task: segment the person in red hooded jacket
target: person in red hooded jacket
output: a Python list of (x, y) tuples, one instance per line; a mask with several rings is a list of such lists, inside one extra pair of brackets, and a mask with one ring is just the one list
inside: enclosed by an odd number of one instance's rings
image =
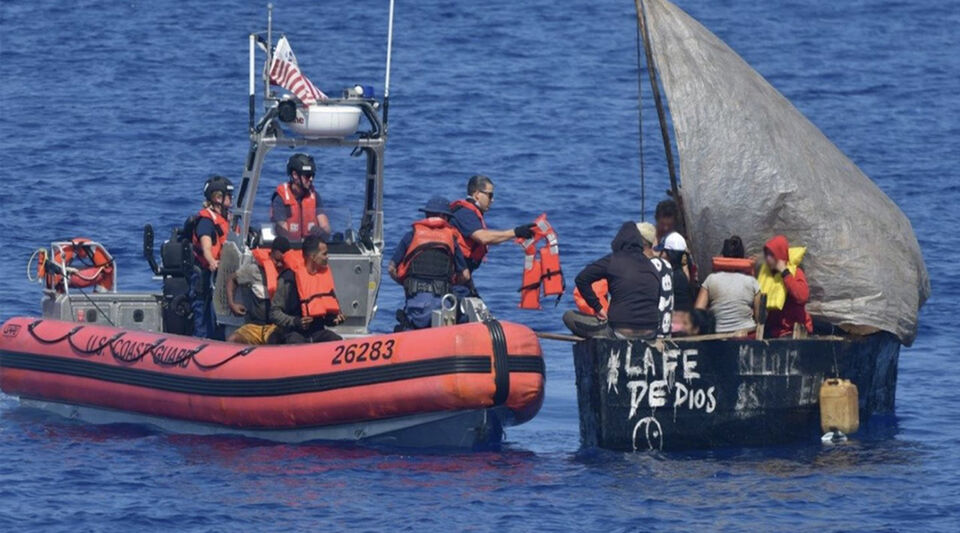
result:
[(794, 328), (794, 324), (801, 323), (809, 334), (813, 332), (812, 320), (805, 307), (809, 299), (809, 287), (803, 270), (797, 265), (793, 271), (788, 267), (789, 261), (789, 243), (786, 237), (778, 235), (768, 240), (764, 248), (764, 253), (767, 266), (773, 274), (781, 274), (786, 294), (786, 298), (782, 309), (769, 309), (765, 326), (766, 336), (772, 338), (792, 335)]

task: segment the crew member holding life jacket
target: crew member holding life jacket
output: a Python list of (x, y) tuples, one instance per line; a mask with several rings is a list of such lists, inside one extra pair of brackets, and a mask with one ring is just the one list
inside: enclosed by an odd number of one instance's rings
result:
[(213, 176), (205, 182), (204, 191), (205, 203), (199, 212), (192, 218), (192, 239), (195, 267), (190, 277), (191, 296), (194, 319), (194, 336), (205, 338), (223, 338), (217, 327), (212, 302), (214, 277), (219, 265), (220, 253), (229, 232), (229, 214), (234, 186), (230, 180), (221, 176)]
[(344, 320), (336, 294), (332, 272), (328, 264), (327, 245), (317, 236), (309, 236), (304, 239), (301, 250), (290, 250), (285, 253), (283, 261), (285, 268), (279, 277), (269, 310), (270, 321), (278, 327), (284, 344), (297, 344), (341, 340), (340, 336), (325, 327), (341, 324)]
[(303, 153), (297, 153), (290, 157), (287, 164), (288, 181), (279, 185), (273, 195), (271, 202), (271, 218), (277, 235), (286, 237), (291, 243), (301, 243), (306, 236), (315, 235), (324, 238), (329, 237), (331, 230), (329, 220), (323, 212), (322, 200), (315, 190), (313, 184), (316, 171), (316, 166), (313, 157)]
[(443, 296), (451, 292), (451, 287), (458, 283), (469, 283), (470, 273), (459, 243), (459, 234), (448, 222), (451, 215), (448, 201), (440, 197), (432, 197), (421, 210), (427, 217), (413, 223), (412, 230), (405, 234), (396, 248), (388, 265), (388, 272), (392, 279), (404, 287), (406, 299), (404, 309), (397, 314), (401, 329), (419, 329), (429, 327), (431, 323), (431, 315), (434, 310), (440, 309)]
[[(450, 223), (460, 234), (460, 245), (470, 273), (479, 268), (487, 253), (489, 246), (504, 243), (518, 238), (531, 239), (534, 235), (533, 224), (524, 224), (512, 229), (498, 230), (488, 228), (484, 217), (491, 207), (494, 199), (494, 186), (492, 180), (484, 175), (474, 175), (469, 180), (467, 186), (467, 198), (455, 201), (449, 206), (452, 213)], [(468, 294), (470, 290), (462, 284), (454, 288), (459, 297)]]
[[(282, 236), (277, 236), (269, 248), (259, 248), (252, 250), (254, 261), (243, 266), (229, 276), (226, 285), (228, 306), (234, 314), (245, 317), (245, 324), (230, 335), (226, 341), (253, 345), (274, 344), (280, 341), (276, 337), (277, 327), (269, 321), (269, 311), (270, 301), (276, 290), (279, 274), (284, 269), (283, 262), (284, 254), (290, 250), (289, 240)], [(239, 286), (242, 302), (236, 302), (235, 295)]]

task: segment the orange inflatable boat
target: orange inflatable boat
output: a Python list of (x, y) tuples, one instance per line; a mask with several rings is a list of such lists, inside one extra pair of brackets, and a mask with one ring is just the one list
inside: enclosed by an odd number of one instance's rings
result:
[(504, 426), (531, 420), (542, 404), (544, 388), (544, 364), (536, 335), (524, 326), (496, 321), (366, 337), (325, 344), (277, 346), (246, 346), (179, 336), (44, 319), (12, 318), (0, 329), (0, 390), (19, 397), (24, 404), (99, 423), (141, 422), (173, 431), (204, 434), (232, 433), (288, 442), (315, 440), (360, 440), (410, 446), (474, 446), (498, 442)]

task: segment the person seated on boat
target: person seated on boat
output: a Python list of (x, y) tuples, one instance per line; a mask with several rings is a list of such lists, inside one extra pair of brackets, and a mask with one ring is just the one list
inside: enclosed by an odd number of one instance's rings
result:
[(672, 272), (672, 284), (674, 300), (674, 306), (672, 331), (676, 333), (685, 331), (683, 325), (690, 322), (689, 315), (693, 308), (693, 299), (691, 295), (691, 287), (687, 272), (687, 247), (685, 239), (677, 232), (673, 232), (664, 239), (660, 246), (660, 257), (670, 263)]
[(269, 314), (270, 320), (279, 330), (283, 344), (300, 344), (341, 340), (341, 337), (327, 327), (341, 324), (345, 319), (342, 313), (336, 295), (332, 271), (328, 263), (327, 246), (319, 236), (311, 235), (304, 239), (301, 250), (290, 250), (285, 253), (283, 262), (285, 269), (279, 276), (276, 289), (270, 303)]
[(420, 329), (430, 327), (432, 311), (440, 309), (443, 296), (449, 293), (453, 284), (470, 282), (470, 274), (465, 258), (458, 242), (459, 234), (449, 223), (449, 218), (452, 214), (449, 210), (450, 202), (438, 195), (429, 200), (424, 208), (420, 209), (427, 216), (413, 223), (412, 230), (407, 232), (399, 242), (388, 265), (388, 273), (392, 279), (403, 286), (406, 299), (404, 309), (398, 315), (401, 329)]
[[(585, 337), (604, 336), (622, 338), (639, 338), (650, 339), (671, 334), (673, 303), (671, 268), (667, 262), (657, 257), (652, 247), (657, 237), (653, 224), (624, 222), (611, 244), (612, 252), (584, 268), (575, 279), (576, 286), (583, 299), (593, 311), (593, 315), (573, 310), (564, 313), (563, 322), (574, 334)], [(596, 294), (593, 283), (606, 279), (610, 297), (608, 311), (604, 310), (600, 297)]]
[(811, 317), (806, 310), (806, 304), (809, 299), (809, 287), (804, 273), (800, 266), (805, 250), (804, 246), (791, 248), (786, 236), (778, 235), (767, 241), (764, 250), (765, 263), (761, 267), (758, 277), (760, 289), (767, 299), (767, 319), (765, 325), (765, 336), (773, 338), (793, 335), (795, 327), (805, 330), (808, 334), (813, 332), (813, 325)]
[[(251, 345), (274, 344), (279, 343), (277, 326), (270, 322), (269, 311), (270, 300), (276, 289), (279, 274), (283, 269), (283, 255), (290, 250), (289, 240), (282, 236), (277, 236), (269, 248), (257, 248), (252, 251), (254, 261), (243, 266), (227, 278), (226, 291), (228, 306), (234, 314), (245, 317), (245, 324), (230, 335), (226, 341)], [(235, 294), (239, 286), (242, 303), (236, 301)]]
[[(701, 286), (695, 305), (696, 309), (712, 311), (716, 319), (716, 333), (731, 333), (736, 337), (750, 336), (755, 331), (760, 314), (761, 296), (759, 283), (753, 275), (745, 273), (753, 270), (749, 266), (745, 269), (734, 261), (721, 262), (715, 259), (713, 272), (708, 275)], [(753, 261), (746, 261), (744, 245), (740, 237), (735, 235), (724, 241), (720, 257), (732, 260), (739, 260), (747, 265), (751, 265)], [(731, 266), (723, 266), (728, 262)]]
[(189, 220), (195, 268), (190, 274), (189, 284), (191, 291), (190, 295), (194, 320), (193, 336), (203, 338), (222, 338), (222, 333), (217, 326), (212, 300), (215, 275), (219, 266), (220, 254), (229, 232), (229, 214), (234, 186), (230, 180), (222, 176), (213, 176), (204, 184), (204, 194), (205, 202), (199, 212)]
[[(655, 212), (655, 218), (658, 239), (654, 249), (658, 252), (663, 251), (666, 245), (668, 239), (678, 237), (683, 240), (683, 236), (676, 230), (679, 220), (679, 208), (676, 202), (672, 199), (666, 199), (657, 204)], [(683, 242), (685, 251), (682, 257), (683, 269), (685, 275), (694, 290), (697, 281), (696, 272), (696, 268), (688, 251), (686, 251), (686, 242), (684, 238)]]
[[(474, 175), (467, 182), (467, 197), (454, 202), (449, 206), (452, 213), (450, 224), (459, 232), (459, 243), (469, 269), (471, 273), (480, 267), (488, 251), (488, 247), (510, 241), (516, 238), (529, 239), (534, 236), (533, 228), (535, 224), (524, 224), (511, 229), (496, 230), (487, 227), (484, 216), (491, 208), (494, 198), (494, 184), (487, 175)], [(453, 288), (458, 297), (468, 295), (471, 291), (467, 285), (459, 284)]]
[(686, 336), (707, 335), (715, 332), (716, 319), (711, 311), (700, 309), (694, 309), (689, 313), (685, 314), (681, 320), (679, 331), (674, 331), (674, 336)]
[(313, 157), (303, 153), (297, 153), (289, 158), (286, 169), (288, 177), (288, 181), (277, 186), (271, 200), (271, 220), (274, 224), (276, 234), (285, 237), (292, 243), (299, 244), (308, 236), (313, 235), (328, 238), (331, 232), (330, 222), (323, 210), (322, 200), (316, 192), (313, 183), (316, 172), (316, 166)]

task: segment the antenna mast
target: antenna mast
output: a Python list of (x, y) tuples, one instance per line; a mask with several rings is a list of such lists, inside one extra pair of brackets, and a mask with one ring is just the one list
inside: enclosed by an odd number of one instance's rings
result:
[(386, 66), (384, 90), (383, 125), (386, 133), (388, 121), (389, 97), (392, 50), (393, 27), (394, 17), (394, 0), (390, 0), (389, 4), (388, 27), (388, 41), (387, 45)]

